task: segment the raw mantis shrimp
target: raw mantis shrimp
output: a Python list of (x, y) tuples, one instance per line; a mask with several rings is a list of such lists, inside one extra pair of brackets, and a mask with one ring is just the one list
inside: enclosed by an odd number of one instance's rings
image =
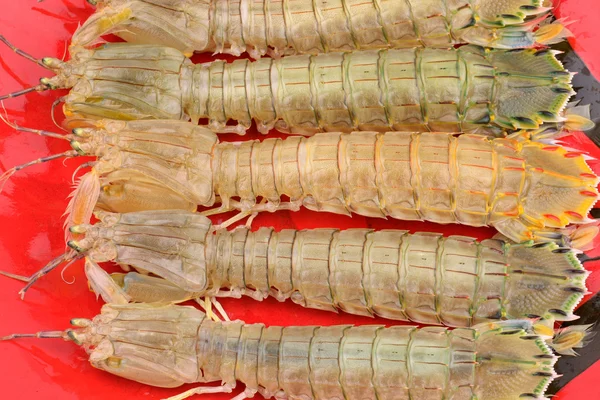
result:
[(100, 36), (113, 33), (130, 42), (144, 44), (158, 44), (176, 48), (186, 53), (201, 52), (227, 53), (238, 56), (246, 50), (255, 59), (267, 54), (275, 57), (297, 53), (315, 53), (386, 48), (440, 47), (448, 48), (456, 44), (469, 43), (483, 46), (510, 49), (558, 42), (566, 35), (560, 22), (539, 26), (547, 17), (552, 6), (550, 1), (538, 0), (520, 0), (499, 2), (495, 0), (378, 0), (374, 1), (346, 0), (282, 0), (278, 1), (266, 0), (168, 0), (87, 0), (99, 9), (74, 33), (71, 46), (88, 46), (98, 42)]
[[(100, 212), (98, 224), (74, 226), (70, 230), (84, 236), (68, 245), (86, 257), (86, 272), (92, 289), (108, 303), (147, 302), (178, 302), (201, 297), (239, 297), (243, 294), (260, 301), (271, 295), (281, 301), (291, 298), (295, 303), (308, 307), (332, 311), (342, 310), (354, 314), (430, 324), (463, 327), (493, 320), (539, 317), (558, 320), (574, 320), (573, 309), (584, 296), (587, 273), (577, 258), (576, 251), (551, 243), (540, 245), (491, 239), (478, 242), (474, 238), (427, 233), (410, 234), (406, 231), (357, 229), (341, 231), (336, 229), (288, 230), (277, 232), (272, 228), (261, 228), (255, 232), (241, 226), (231, 232), (221, 229), (213, 233), (210, 220), (200, 214), (182, 211), (146, 211), (121, 214)], [(113, 275), (112, 281), (96, 263), (113, 260), (128, 269), (132, 267), (156, 275), (148, 276), (135, 273)]]
[(330, 326), (266, 327), (262, 324), (245, 324), (241, 321), (225, 322), (212, 321), (194, 307), (139, 305), (105, 305), (100, 314), (92, 320), (77, 318), (72, 320), (73, 329), (6, 336), (3, 340), (27, 337), (60, 338), (82, 346), (89, 355), (89, 361), (95, 367), (121, 377), (159, 387), (178, 387), (186, 383), (222, 382), (218, 387), (198, 386), (169, 399), (182, 400), (197, 394), (216, 393), (230, 393), (238, 381), (245, 384), (245, 390), (234, 399), (242, 400), (258, 393), (266, 398), (295, 399), (432, 399), (498, 400), (528, 398), (542, 399), (550, 382), (557, 376), (553, 367), (557, 359), (552, 350), (567, 353), (585, 344), (587, 327), (580, 326), (554, 331), (543, 322), (516, 320), (481, 324), (469, 329), (461, 328), (453, 330), (437, 327), (418, 328), (410, 326)]
[[(564, 127), (571, 129), (587, 128), (591, 122), (579, 113), (585, 112), (585, 108), (564, 109), (572, 94), (571, 75), (549, 50), (489, 51), (470, 46), (446, 50), (424, 49), (370, 51), (309, 56), (294, 56), (276, 60), (268, 58), (256, 61), (238, 60), (231, 63), (220, 61), (195, 65), (176, 49), (145, 45), (111, 44), (95, 50), (78, 49), (72, 53), (72, 60), (65, 62), (50, 57), (36, 61), (57, 74), (51, 78), (43, 78), (38, 86), (1, 97), (5, 98), (36, 90), (72, 88), (64, 100), (64, 113), (75, 125), (80, 118), (142, 119), (208, 120), (208, 127), (214, 131), (244, 133), (254, 120), (262, 134), (273, 128), (283, 132), (307, 134), (323, 131), (349, 132), (354, 130), (397, 131), (434, 131), (479, 133), (500, 135), (520, 129), (531, 129), (549, 135)], [(238, 121), (236, 126), (226, 125), (230, 121)]]
[[(303, 137), (234, 143), (219, 143), (216, 134), (189, 123), (170, 121), (89, 121), (92, 127), (75, 129), (75, 134), (67, 137), (78, 154), (99, 156), (90, 172), (83, 176), (69, 208), (68, 226), (88, 222), (94, 207), (117, 212), (174, 209), (196, 210), (198, 206), (211, 206), (220, 202), (220, 208), (207, 211), (206, 215), (235, 210), (248, 213), (286, 209), (296, 210), (301, 206), (317, 211), (412, 220), (426, 220), (439, 223), (459, 223), (474, 226), (493, 226), (512, 241), (555, 241), (567, 231), (556, 231), (572, 224), (587, 224), (589, 211), (598, 199), (598, 178), (589, 167), (583, 154), (552, 144), (527, 141), (524, 134), (511, 138), (490, 139), (479, 135), (449, 135), (444, 133), (368, 132), (318, 134), (309, 138)], [(573, 246), (582, 249), (598, 229), (590, 227), (567, 234)], [(282, 201), (282, 196), (288, 196), (290, 201)]]

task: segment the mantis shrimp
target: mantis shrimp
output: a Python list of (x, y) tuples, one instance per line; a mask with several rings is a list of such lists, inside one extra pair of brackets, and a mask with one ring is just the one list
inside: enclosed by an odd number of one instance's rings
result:
[(34, 334), (14, 334), (1, 339), (6, 340), (26, 337), (61, 338), (83, 347), (89, 355), (89, 361), (95, 367), (121, 377), (159, 387), (178, 387), (186, 383), (222, 382), (219, 386), (198, 386), (169, 399), (182, 400), (197, 394), (230, 393), (239, 381), (246, 385), (245, 390), (233, 399), (240, 400), (260, 394), (266, 398), (321, 399), (343, 398), (348, 399), (465, 399), (498, 400), (524, 398), (542, 399), (550, 382), (557, 376), (553, 367), (557, 359), (553, 352), (569, 352), (584, 345), (587, 336), (586, 327), (580, 326), (554, 331), (542, 321), (516, 320), (480, 324), (473, 327), (452, 330), (436, 327), (417, 328), (410, 326), (332, 326), (266, 327), (262, 324), (245, 324), (241, 321), (223, 322), (213, 321), (194, 307), (139, 305), (105, 305), (93, 320), (78, 318), (70, 320), (74, 328), (63, 331), (47, 331)]
[[(243, 294), (260, 301), (271, 295), (281, 301), (291, 298), (295, 303), (308, 307), (331, 311), (341, 310), (354, 314), (431, 324), (463, 327), (493, 320), (539, 317), (558, 320), (574, 320), (573, 310), (584, 295), (587, 273), (576, 256), (577, 252), (553, 243), (538, 245), (493, 239), (478, 242), (473, 238), (426, 233), (410, 234), (406, 231), (357, 229), (342, 231), (336, 229), (288, 230), (277, 232), (272, 228), (261, 228), (255, 232), (241, 226), (230, 232), (221, 228), (214, 233), (210, 220), (200, 214), (182, 211), (145, 211), (120, 214), (99, 212), (100, 223), (70, 227), (83, 238), (70, 241), (69, 246), (86, 257), (86, 272), (92, 289), (108, 303), (147, 302), (178, 302), (201, 297), (239, 297)], [(96, 263), (115, 260), (127, 270), (131, 267), (156, 275), (148, 276), (132, 272), (126, 275), (116, 274), (111, 279)]]
[[(1, 97), (5, 98), (36, 90), (72, 88), (65, 98), (64, 112), (74, 126), (79, 118), (145, 119), (208, 120), (208, 127), (214, 131), (244, 133), (254, 119), (260, 132), (265, 133), (274, 128), (282, 132), (310, 135), (322, 131), (348, 132), (358, 130), (393, 131), (436, 131), (478, 133), (499, 135), (521, 129), (535, 130), (543, 137), (555, 134), (557, 128), (585, 129), (592, 123), (584, 116), (585, 108), (564, 109), (573, 92), (570, 82), (572, 77), (549, 50), (490, 51), (471, 46), (445, 50), (435, 49), (386, 50), (285, 57), (281, 59), (237, 60), (231, 63), (220, 61), (195, 65), (176, 49), (146, 45), (112, 44), (94, 50), (76, 49), (68, 62), (47, 58), (35, 61), (56, 73), (53, 78), (43, 78), (38, 86)], [(226, 125), (230, 121), (238, 121), (236, 126)]]
[[(67, 138), (77, 153), (99, 156), (92, 170), (83, 177), (69, 207), (67, 226), (88, 222), (95, 205), (104, 210), (122, 212), (155, 209), (183, 209), (195, 211), (198, 206), (211, 206), (219, 201), (221, 207), (207, 211), (206, 215), (236, 210), (248, 213), (286, 209), (296, 210), (301, 206), (317, 211), (412, 220), (426, 220), (439, 223), (459, 223), (474, 226), (492, 226), (514, 242), (558, 240), (565, 231), (556, 231), (572, 224), (587, 224), (589, 211), (598, 199), (598, 178), (587, 165), (584, 155), (553, 144), (527, 141), (524, 134), (510, 138), (491, 139), (477, 135), (452, 136), (444, 133), (368, 132), (318, 134), (308, 138), (300, 136), (233, 143), (219, 143), (216, 134), (189, 123), (170, 121), (89, 121), (91, 127), (74, 129), (75, 134)], [(581, 249), (596, 232), (596, 227), (570, 233), (573, 246)], [(291, 200), (281, 201), (284, 194)]]
[(299, 53), (315, 53), (386, 48), (439, 47), (447, 48), (457, 44), (468, 43), (489, 47), (512, 49), (559, 42), (566, 33), (560, 22), (545, 25), (537, 29), (547, 17), (552, 6), (550, 1), (536, 0), (521, 0), (500, 2), (493, 0), (379, 0), (366, 2), (358, 0), (279, 0), (229, 0), (225, 1), (211, 0), (88, 0), (89, 4), (98, 5), (98, 10), (74, 33), (71, 46), (90, 46), (97, 42), (100, 36), (113, 33), (130, 42), (144, 44), (158, 44), (176, 48), (189, 55), (195, 51), (200, 52), (228, 53), (237, 56), (246, 51), (255, 59), (267, 54), (274, 57)]

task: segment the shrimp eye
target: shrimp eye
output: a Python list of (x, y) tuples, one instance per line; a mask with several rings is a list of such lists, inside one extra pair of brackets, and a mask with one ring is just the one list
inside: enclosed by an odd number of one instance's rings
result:
[(44, 65), (49, 68), (54, 69), (58, 68), (63, 62), (61, 60), (54, 58), (49, 57), (45, 57), (41, 60)]
[(69, 228), (69, 231), (72, 233), (78, 234), (82, 234), (87, 232), (87, 226), (85, 225), (74, 225)]
[(40, 83), (48, 88), (48, 89), (53, 90), (57, 88), (50, 80), (49, 78), (45, 77), (40, 79)]
[(70, 144), (73, 149), (76, 150), (79, 155), (86, 155), (86, 152), (82, 149), (81, 144), (77, 141), (73, 141), (75, 140), (71, 141), (70, 140)]
[(70, 320), (71, 325), (78, 327), (88, 327), (92, 325), (92, 321), (88, 319), (80, 318), (74, 318)]
[(72, 330), (68, 330), (67, 333), (68, 336), (75, 344), (80, 345), (82, 344), (82, 341), (77, 337), (77, 333)]
[(71, 240), (67, 242), (67, 245), (74, 250), (78, 252), (83, 252), (85, 249), (79, 246), (79, 244), (75, 241)]

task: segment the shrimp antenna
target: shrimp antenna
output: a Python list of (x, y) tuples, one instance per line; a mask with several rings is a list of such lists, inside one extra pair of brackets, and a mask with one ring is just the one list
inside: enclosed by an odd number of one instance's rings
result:
[[(6, 336), (0, 337), (0, 341), (5, 341), (26, 338), (39, 338), (43, 339), (48, 338), (60, 338), (66, 341), (71, 341), (83, 346), (83, 343), (77, 337), (79, 333), (83, 333), (81, 329), (73, 329), (69, 328), (63, 331), (56, 330), (54, 331), (42, 331), (35, 333), (19, 333), (11, 334)], [(91, 320), (83, 318), (75, 318), (70, 321), (72, 326), (80, 328), (84, 328), (91, 326), (93, 322)]]
[(73, 173), (72, 178), (72, 184), (75, 185), (75, 182), (77, 174), (83, 169), (88, 167), (92, 167), (97, 163), (95, 162), (91, 161), (83, 164), (79, 165)]
[(17, 339), (24, 338), (61, 338), (65, 340), (71, 340), (69, 335), (70, 329), (65, 331), (41, 331), (36, 333), (26, 334), (12, 334), (2, 337), (0, 337), (0, 341), (4, 341)]
[[(28, 60), (33, 62), (42, 67), (46, 69), (54, 72), (54, 69), (49, 65), (44, 62), (45, 59), (38, 59), (20, 49), (15, 46), (10, 42), (2, 35), (0, 35), (0, 42), (4, 43), (8, 47), (14, 52), (18, 55)], [(46, 78), (42, 78), (41, 83), (35, 86), (31, 87), (18, 91), (13, 92), (5, 95), (0, 96), (0, 100), (17, 97), (34, 91), (39, 92), (45, 91), (51, 89), (51, 87), (48, 83), (43, 80)]]
[(52, 155), (28, 162), (14, 167), (4, 172), (0, 177), (0, 194), (3, 190), (5, 185), (9, 178), (13, 175), (18, 171), (33, 165), (44, 163), (53, 160), (65, 157), (75, 157), (79, 155), (76, 150), (69, 150), (62, 153)]
[(18, 97), (25, 94), (32, 92), (40, 92), (45, 91), (50, 89), (49, 86), (41, 83), (40, 84), (33, 87), (31, 87), (4, 95), (0, 96), (0, 100), (4, 100), (10, 98)]
[(27, 60), (31, 61), (48, 70), (52, 70), (50, 67), (44, 64), (42, 59), (38, 59), (20, 49), (15, 46), (10, 42), (2, 35), (0, 35), (0, 41), (2, 42), (18, 55), (27, 59)]
[(74, 138), (73, 135), (67, 134), (69, 135), (59, 134), (54, 132), (24, 127), (19, 126), (16, 122), (8, 120), (8, 114), (3, 102), (1, 100), (0, 103), (4, 111), (4, 115), (0, 114), (0, 118), (3, 122), (17, 131), (24, 132), (33, 133), (40, 136), (45, 137), (50, 137), (63, 140), (70, 141)]
[[(10, 177), (18, 171), (30, 166), (65, 157), (75, 157), (79, 155), (76, 150), (70, 150), (63, 153), (51, 155), (51, 156), (40, 158), (12, 168), (3, 173), (0, 177), (0, 194), (3, 190), (4, 186)], [(52, 132), (19, 126), (14, 122), (9, 121), (6, 109), (3, 102), (1, 100), (0, 103), (5, 113), (5, 115), (0, 114), (0, 119), (9, 126), (18, 131), (23, 132), (33, 133), (43, 137), (50, 137), (69, 141), (73, 139), (73, 135), (64, 135)]]
[(27, 285), (22, 289), (19, 292), (21, 299), (24, 299), (25, 294), (28, 289), (39, 279), (53, 270), (62, 264), (66, 262), (66, 263), (83, 258), (86, 254), (82, 253), (77, 254), (77, 252), (73, 250), (70, 250), (63, 254), (50, 261), (47, 265), (29, 277), (14, 274), (2, 271), (0, 271), (0, 275), (3, 275), (20, 281), (27, 282)]
[(73, 277), (71, 281), (67, 281), (64, 276), (64, 272), (74, 263), (80, 259), (78, 258), (77, 257), (70, 261), (69, 261), (61, 271), (61, 278), (66, 284), (71, 285), (75, 282), (75, 277)]
[(55, 117), (56, 116), (55, 109), (58, 104), (65, 101), (65, 96), (55, 99), (51, 107), (51, 118), (55, 126), (64, 131), (67, 131), (57, 123)]

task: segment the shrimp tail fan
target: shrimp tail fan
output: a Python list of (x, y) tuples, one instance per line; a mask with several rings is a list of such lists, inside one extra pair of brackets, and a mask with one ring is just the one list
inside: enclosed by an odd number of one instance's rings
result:
[(477, 360), (477, 378), (474, 388), (474, 398), (493, 400), (530, 398), (535, 399), (545, 399), (544, 395), (548, 386), (557, 376), (553, 366), (558, 358), (546, 342), (549, 338), (539, 334), (535, 328), (535, 322), (530, 320), (510, 320), (476, 326)]
[(556, 126), (561, 129), (566, 119), (565, 110), (571, 97), (575, 94), (571, 85), (572, 74), (566, 70), (561, 62), (556, 58), (557, 52), (549, 49), (525, 49), (506, 51), (490, 51), (489, 58), (496, 67), (496, 84), (501, 95), (497, 98), (496, 123), (508, 129), (516, 129), (535, 130), (543, 126)]
[(505, 307), (510, 318), (542, 318), (563, 321), (569, 321), (578, 318), (572, 313), (587, 292), (586, 281), (589, 274), (577, 257), (578, 251), (563, 247), (554, 242), (534, 244), (532, 241), (527, 243), (509, 244), (507, 251), (508, 264), (510, 268), (506, 286), (507, 290)]

